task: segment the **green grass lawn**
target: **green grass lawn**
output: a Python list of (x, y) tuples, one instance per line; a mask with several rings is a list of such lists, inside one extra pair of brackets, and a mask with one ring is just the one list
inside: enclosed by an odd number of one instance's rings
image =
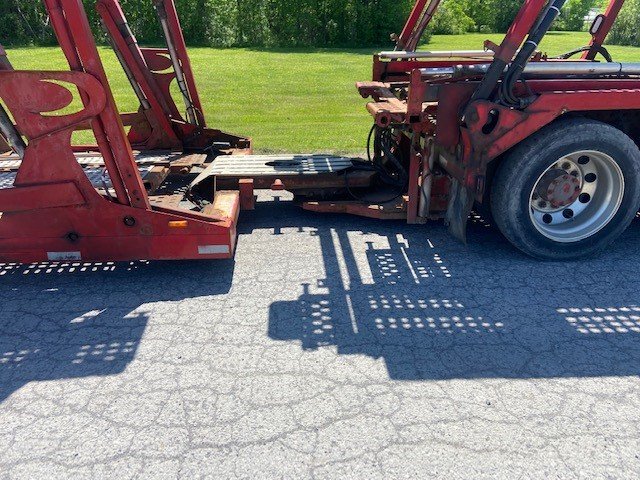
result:
[[(367, 132), (372, 120), (364, 108), (366, 101), (360, 98), (353, 85), (357, 81), (371, 79), (371, 56), (375, 50), (344, 50), (338, 49), (284, 50), (191, 48), (190, 53), (207, 119), (210, 126), (253, 137), (257, 152), (323, 152), (358, 153), (363, 151)], [(47, 70), (66, 69), (64, 60), (58, 48), (15, 48), (9, 50), (9, 57), (17, 69), (36, 69)], [(121, 111), (131, 111), (137, 108), (136, 99), (112, 52), (106, 48), (100, 48), (113, 91)], [(498, 42), (503, 38), (501, 34), (469, 34), (449, 36), (434, 36), (429, 44), (422, 48), (431, 50), (481, 49), (485, 38)], [(558, 54), (588, 43), (589, 34), (578, 32), (550, 32), (540, 47), (550, 54)], [(640, 61), (640, 48), (612, 46), (608, 48), (616, 61)]]

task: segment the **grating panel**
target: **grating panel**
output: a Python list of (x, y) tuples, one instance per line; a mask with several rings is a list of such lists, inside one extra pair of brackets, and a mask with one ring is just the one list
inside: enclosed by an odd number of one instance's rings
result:
[(353, 165), (350, 158), (327, 155), (299, 155), (241, 155), (221, 156), (217, 157), (208, 169), (208, 174), (219, 177), (253, 177), (283, 175), (311, 175), (333, 173), (347, 169)]
[[(105, 185), (110, 189), (112, 186), (108, 173), (105, 171), (103, 159), (101, 155), (94, 153), (76, 153), (76, 158), (94, 187), (103, 189)], [(139, 152), (135, 154), (136, 163), (143, 179), (145, 179), (151, 169), (155, 165), (178, 161), (192, 155), (165, 151), (152, 151), (150, 152)], [(18, 170), (22, 161), (16, 154), (0, 156), (0, 188), (8, 188), (12, 187)], [(199, 155), (203, 161), (207, 155)]]
[[(99, 188), (104, 188), (105, 184), (109, 188), (113, 187), (108, 174), (104, 168), (96, 167), (85, 167), (83, 170), (94, 187)], [(8, 172), (0, 172), (0, 188), (8, 188), (12, 187), (17, 173), (17, 171), (10, 171)], [(154, 165), (138, 165), (138, 168), (143, 179), (144, 180), (147, 175), (153, 166)]]
[[(137, 165), (151, 165), (177, 161), (187, 157), (192, 156), (192, 154), (174, 153), (167, 151), (153, 151), (149, 152), (138, 152), (134, 154)], [(104, 165), (103, 159), (101, 155), (93, 153), (76, 153), (76, 158), (79, 164), (83, 166), (92, 165)], [(21, 163), (19, 156), (15, 155), (0, 156), (0, 170), (18, 169)], [(207, 155), (199, 155), (203, 160)]]

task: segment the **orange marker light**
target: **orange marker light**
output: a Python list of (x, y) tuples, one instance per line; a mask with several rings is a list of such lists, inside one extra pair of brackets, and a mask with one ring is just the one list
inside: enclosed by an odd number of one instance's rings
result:
[(169, 221), (168, 224), (170, 228), (182, 229), (188, 227), (188, 221), (184, 220), (180, 221)]

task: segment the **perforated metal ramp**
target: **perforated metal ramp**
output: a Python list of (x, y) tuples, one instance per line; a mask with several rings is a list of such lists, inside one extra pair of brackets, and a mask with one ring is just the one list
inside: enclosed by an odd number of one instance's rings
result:
[[(139, 152), (135, 153), (135, 158), (138, 165), (145, 164), (156, 164), (176, 161), (184, 157), (184, 154), (167, 151), (154, 151), (152, 152)], [(79, 164), (84, 166), (93, 165), (105, 165), (102, 156), (96, 153), (76, 153), (76, 158)], [(11, 169), (18, 169), (21, 162), (20, 158), (16, 154), (10, 155), (0, 155), (0, 170)]]
[(208, 174), (217, 177), (245, 177), (250, 178), (263, 177), (330, 174), (345, 170), (353, 166), (350, 158), (336, 156), (312, 154), (313, 155), (297, 154), (295, 155), (242, 155), (220, 156), (216, 158), (208, 169)]
[[(112, 185), (108, 175), (109, 174), (105, 172), (104, 167), (94, 166), (83, 166), (83, 170), (94, 187), (99, 188), (106, 188), (111, 189)], [(13, 186), (15, 178), (17, 174), (17, 168), (16, 170), (4, 171), (0, 171), (0, 188), (9, 188)], [(154, 165), (150, 164), (138, 166), (142, 179), (144, 180)], [(2, 162), (0, 162), (0, 169), (2, 166)]]
[[(203, 164), (207, 155), (199, 155), (178, 153), (166, 151), (154, 151), (152, 152), (139, 152), (135, 154), (135, 159), (142, 178), (145, 179), (153, 167), (161, 165), (169, 166), (178, 163), (188, 165)], [(99, 188), (104, 188), (105, 186), (110, 189), (112, 185), (108, 174), (105, 170), (104, 163), (102, 156), (96, 153), (77, 153), (76, 158), (94, 187)], [(20, 158), (16, 155), (0, 155), (0, 188), (10, 188), (13, 184), (18, 170), (21, 164)]]
[[(192, 184), (192, 188), (211, 188), (212, 183), (217, 190), (238, 189), (239, 181), (245, 179), (252, 179), (254, 188), (261, 189), (270, 189), (274, 181), (280, 181), (284, 188), (290, 191), (313, 188), (344, 188), (346, 171), (354, 165), (351, 158), (330, 155), (314, 154), (296, 154), (294, 155), (240, 155), (218, 156), (197, 178)], [(352, 177), (354, 181), (353, 185), (367, 184), (371, 175), (368, 171), (364, 177), (360, 172)]]

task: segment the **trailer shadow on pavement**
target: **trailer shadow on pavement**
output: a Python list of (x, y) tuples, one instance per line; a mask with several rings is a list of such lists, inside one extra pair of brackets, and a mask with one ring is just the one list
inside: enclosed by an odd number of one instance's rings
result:
[[(240, 223), (237, 261), (99, 263), (85, 264), (0, 265), (0, 403), (23, 385), (35, 381), (112, 376), (123, 372), (135, 359), (137, 368), (150, 368), (162, 375), (161, 361), (200, 355), (193, 345), (219, 352), (230, 339), (238, 346), (258, 337), (275, 347), (296, 342), (303, 350), (332, 349), (339, 355), (361, 355), (383, 360), (391, 379), (412, 380), (503, 377), (509, 378), (640, 375), (640, 277), (640, 219), (601, 257), (578, 262), (553, 263), (531, 260), (513, 249), (493, 228), (475, 217), (471, 223), (467, 247), (449, 237), (442, 223), (417, 226), (347, 216), (312, 214), (286, 202), (260, 201), (255, 212), (244, 212)], [(212, 356), (212, 367), (225, 362), (235, 365), (241, 358), (222, 358), (218, 352)], [(224, 335), (214, 329), (223, 321)], [(243, 324), (234, 335), (233, 325)]]
[[(283, 341), (298, 341), (303, 349), (336, 348), (339, 355), (365, 355), (384, 360), (390, 378), (401, 380), (472, 378), (531, 378), (640, 375), (640, 276), (640, 218), (603, 256), (578, 262), (541, 262), (525, 257), (508, 244), (495, 229), (476, 216), (469, 226), (469, 244), (465, 246), (449, 238), (442, 224), (411, 226), (344, 217), (312, 231), (321, 243), (326, 279), (302, 284), (303, 294), (295, 301), (275, 302), (271, 307), (268, 332), (271, 338)], [(305, 214), (310, 225), (313, 216)]]
[(155, 302), (170, 302), (199, 296), (224, 294), (229, 291), (233, 270), (233, 261), (225, 261), (215, 264), (208, 262), (140, 262), (125, 263), (75, 263), (18, 265), (14, 264), (0, 264), (0, 403), (18, 388), (32, 381), (113, 375), (122, 372), (136, 355), (148, 320), (147, 307)]

